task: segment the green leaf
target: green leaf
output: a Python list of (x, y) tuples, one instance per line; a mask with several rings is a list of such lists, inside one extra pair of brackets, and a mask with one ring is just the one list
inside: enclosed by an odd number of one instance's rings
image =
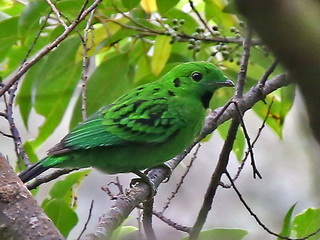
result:
[(121, 0), (124, 7), (125, 7), (129, 10), (130, 10), (137, 6), (140, 2), (140, 0)]
[[(305, 237), (310, 234), (316, 231), (320, 228), (320, 209), (308, 208), (300, 214), (296, 215), (296, 216), (293, 221), (292, 234), (291, 236), (294, 235), (294, 237), (301, 238)], [(307, 239), (310, 240), (318, 240), (320, 237), (320, 233), (317, 233), (317, 234)]]
[[(119, 97), (133, 87), (133, 78), (128, 78), (129, 72), (128, 58), (127, 54), (117, 54), (115, 56), (103, 61), (95, 70), (88, 80), (87, 89), (87, 112), (88, 116), (92, 114), (105, 105), (112, 103), (115, 99)], [(76, 125), (77, 123), (82, 121), (81, 108), (81, 98), (79, 97), (76, 107), (74, 111), (71, 123), (72, 127)]]
[[(245, 139), (242, 128), (240, 127), (239, 126), (237, 133), (236, 138), (233, 145), (233, 149), (232, 149), (238, 160), (239, 161), (241, 161), (243, 159), (245, 147), (246, 140)], [(223, 124), (218, 127), (218, 130), (220, 134), (223, 139), (226, 139), (230, 125), (230, 121), (227, 122)]]
[(281, 102), (277, 93), (275, 92), (270, 94), (265, 98), (266, 105), (265, 103), (261, 101), (255, 104), (252, 109), (253, 109), (256, 114), (262, 119), (265, 119), (267, 115), (269, 107), (269, 106), (273, 101), (266, 123), (281, 139), (282, 135), (283, 124), (281, 124), (281, 117), (280, 113), (281, 109)]
[(33, 143), (34, 148), (36, 148), (46, 140), (60, 123), (66, 109), (68, 105), (77, 83), (80, 77), (81, 71), (81, 63), (76, 63), (75, 58), (78, 47), (79, 49), (80, 41), (78, 37), (71, 37), (62, 42), (59, 47), (41, 59), (34, 67), (30, 69), (22, 83), (21, 90), (18, 97), (18, 104), (25, 123), (26, 123), (32, 106), (34, 106), (37, 113), (38, 113), (46, 118), (44, 124), (40, 127), (38, 136)]
[(78, 222), (78, 218), (75, 212), (77, 205), (76, 197), (78, 188), (84, 178), (91, 170), (90, 169), (69, 174), (65, 179), (56, 182), (50, 190), (49, 195), (42, 203), (42, 207), (46, 213), (65, 237), (67, 237), (70, 231)]
[(170, 42), (171, 38), (167, 36), (163, 35), (157, 35), (154, 46), (154, 52), (151, 61), (151, 69), (153, 74), (155, 75), (159, 75), (159, 74), (163, 69), (167, 62), (171, 53), (172, 45)]
[(229, 29), (234, 26), (237, 25), (237, 20), (236, 16), (230, 14), (225, 12), (223, 12), (225, 5), (224, 1), (218, 0), (204, 0), (205, 4), (205, 17), (208, 22), (211, 18), (219, 27), (219, 31), (221, 31), (225, 33), (229, 33)]
[(28, 121), (29, 115), (31, 111), (33, 103), (32, 98), (32, 94), (33, 79), (35, 79), (36, 78), (35, 73), (36, 73), (32, 67), (27, 74), (28, 77), (25, 77), (20, 87), (18, 94), (16, 98), (16, 104), (18, 105), (23, 122), (26, 128), (28, 127)]
[[(247, 235), (248, 232), (246, 230), (240, 229), (233, 229), (221, 228), (217, 228), (219, 229), (214, 229), (202, 231), (199, 236), (198, 240), (215, 240), (213, 239), (222, 240), (239, 240), (243, 239), (245, 235)], [(190, 237), (185, 237), (180, 240), (188, 240), (189, 238)]]
[[(271, 54), (267, 52), (259, 46), (255, 46), (251, 48), (250, 53), (250, 62), (249, 71), (253, 70), (252, 71), (254, 72), (258, 70), (258, 75), (259, 73), (258, 79), (259, 79), (270, 65), (274, 62), (274, 58)], [(275, 70), (270, 76), (271, 77), (282, 73), (285, 71), (279, 65)], [(253, 69), (250, 68), (254, 67), (253, 68)]]
[(171, 9), (176, 6), (179, 1), (180, 0), (157, 0), (157, 4), (158, 10), (160, 14), (164, 14), (165, 13)]
[(292, 107), (295, 96), (295, 86), (296, 85), (292, 84), (290, 85), (289, 85), (280, 89), (281, 96), (281, 100), (280, 119), (280, 124), (283, 125), (285, 118), (287, 114), (291, 108)]
[(7, 15), (12, 16), (16, 16), (20, 15), (23, 10), (25, 6), (19, 2), (11, 0), (4, 0), (0, 1), (0, 9), (2, 16)]
[(69, 233), (77, 223), (78, 222), (78, 218), (76, 213), (75, 212), (63, 199), (59, 199), (55, 198), (50, 200), (46, 202), (44, 206), (42, 206), (45, 212), (48, 216), (54, 223), (64, 237), (67, 237)]
[(102, 42), (102, 46), (106, 47), (110, 47), (121, 40), (127, 38), (129, 36), (133, 35), (137, 33), (137, 31), (131, 29), (121, 28), (118, 30), (112, 35), (107, 38)]
[[(12, 30), (16, 30), (16, 39), (14, 43), (10, 46), (6, 46), (6, 43), (1, 43), (3, 44), (0, 48), (1, 50), (1, 47), (7, 47), (7, 49), (3, 50), (6, 52), (4, 56), (5, 61), (2, 62), (2, 68), (0, 69), (0, 73), (3, 78), (5, 78), (14, 72), (20, 66), (22, 61), (25, 57), (27, 53), (30, 49), (30, 45), (21, 45), (19, 41), (18, 32), (18, 23), (15, 23), (15, 24), (11, 26), (6, 24), (7, 27), (12, 27)], [(48, 37), (45, 33), (38, 38), (37, 42), (33, 47), (29, 55), (30, 56), (34, 55), (35, 53), (41, 49), (47, 44), (47, 39)], [(1, 39), (7, 39), (1, 37)], [(0, 59), (2, 59), (2, 56), (0, 56)]]
[[(23, 145), (25, 152), (29, 158), (31, 163), (34, 163), (39, 161), (39, 160), (31, 144), (30, 145), (30, 141), (26, 141)], [(22, 158), (20, 157), (18, 157), (16, 166), (15, 167), (15, 171), (17, 172), (21, 172), (21, 171), (26, 169), (26, 165), (24, 163)]]
[(64, 199), (70, 206), (73, 201), (72, 197), (70, 196), (76, 195), (77, 190), (84, 178), (89, 174), (91, 170), (89, 168), (88, 170), (80, 171), (73, 173), (70, 174), (64, 179), (56, 182), (50, 190), (49, 194), (50, 194), (51, 198), (55, 198)]
[(29, 158), (32, 163), (38, 162), (39, 160), (36, 153), (35, 154), (35, 150), (30, 142), (31, 141), (26, 141), (23, 145), (24, 149), (27, 154)]
[(223, 12), (232, 14), (236, 14), (238, 13), (236, 5), (234, 0), (229, 0), (227, 4), (223, 9)]
[(6, 54), (8, 51), (12, 46), (12, 45), (16, 43), (18, 39), (18, 22), (19, 18), (17, 17), (12, 17), (7, 19), (0, 21), (0, 27), (1, 31), (0, 32), (0, 62), (4, 60), (6, 58)]
[[(116, 240), (129, 239), (128, 236), (130, 233), (140, 230), (136, 227), (132, 226), (126, 226), (120, 225), (113, 233), (111, 239), (112, 240)], [(125, 238), (126, 237), (128, 238)]]
[[(279, 235), (281, 236), (290, 237), (290, 235), (292, 227), (292, 216), (294, 209), (296, 205), (296, 202), (288, 211), (283, 221), (283, 227), (281, 233)], [(278, 240), (281, 240), (281, 238), (278, 238)]]
[(29, 38), (33, 40), (40, 28), (40, 19), (44, 14), (48, 13), (49, 6), (45, 1), (41, 0), (31, 0), (25, 8), (21, 15), (19, 19), (19, 35), (22, 42), (24, 43), (27, 38)]
[(137, 61), (135, 77), (134, 82), (140, 82), (140, 80), (149, 75), (151, 71), (150, 66), (150, 58), (146, 55), (142, 55), (138, 61)]
[(118, 13), (115, 8), (114, 5), (115, 4), (113, 0), (109, 0), (107, 1), (101, 1), (97, 8), (101, 14), (107, 18), (109, 18), (112, 14), (116, 14)]
[[(64, 16), (68, 17), (70, 19), (75, 19), (79, 14), (80, 9), (81, 9), (84, 3), (84, 1), (74, 0), (59, 0), (61, 1), (56, 1), (55, 4), (57, 8), (61, 12), (62, 12)], [(91, 5), (93, 2), (93, 0), (89, 0), (87, 4), (88, 4), (87, 6)], [(78, 31), (79, 30), (79, 26), (77, 26)]]

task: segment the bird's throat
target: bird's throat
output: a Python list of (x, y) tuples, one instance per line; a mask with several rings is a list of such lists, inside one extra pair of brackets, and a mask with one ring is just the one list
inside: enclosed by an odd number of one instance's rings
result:
[(202, 103), (204, 108), (207, 109), (209, 106), (210, 101), (213, 95), (213, 93), (208, 91), (206, 92), (202, 95), (201, 100)]

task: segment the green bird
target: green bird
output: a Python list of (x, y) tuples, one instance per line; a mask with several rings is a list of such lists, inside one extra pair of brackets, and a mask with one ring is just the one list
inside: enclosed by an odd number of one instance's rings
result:
[(198, 135), (203, 125), (209, 103), (215, 91), (219, 88), (224, 86), (229, 87), (234, 86), (233, 82), (226, 77), (216, 66), (206, 62), (188, 62), (177, 66), (157, 81), (140, 86), (119, 98), (112, 104), (103, 108), (73, 129), (55, 146), (48, 151), (48, 156), (30, 167), (19, 175), (23, 182), (29, 181), (50, 168), (80, 168), (93, 167), (109, 174), (133, 172), (139, 175), (139, 171), (147, 168), (151, 168), (160, 165), (180, 153), (191, 144)]

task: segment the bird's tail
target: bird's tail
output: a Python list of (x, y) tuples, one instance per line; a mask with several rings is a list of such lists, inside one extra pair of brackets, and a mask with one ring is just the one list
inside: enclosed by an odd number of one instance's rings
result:
[(20, 177), (21, 181), (25, 183), (31, 180), (39, 175), (51, 167), (47, 166), (43, 166), (42, 163), (43, 160), (36, 163), (24, 171), (19, 174), (19, 179)]

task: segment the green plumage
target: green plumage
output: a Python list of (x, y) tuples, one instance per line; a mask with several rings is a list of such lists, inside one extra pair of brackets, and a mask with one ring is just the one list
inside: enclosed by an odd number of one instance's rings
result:
[(82, 168), (91, 166), (107, 173), (131, 172), (159, 165), (178, 154), (191, 144), (202, 128), (209, 102), (215, 90), (223, 86), (233, 86), (232, 82), (225, 77), (218, 68), (211, 64), (203, 62), (192, 62), (179, 65), (155, 82), (143, 85), (122, 96), (109, 106), (102, 109), (77, 126), (54, 147), (48, 151), (48, 156), (38, 163), (19, 175), (23, 181), (28, 181), (47, 169), (52, 167), (63, 168)]

